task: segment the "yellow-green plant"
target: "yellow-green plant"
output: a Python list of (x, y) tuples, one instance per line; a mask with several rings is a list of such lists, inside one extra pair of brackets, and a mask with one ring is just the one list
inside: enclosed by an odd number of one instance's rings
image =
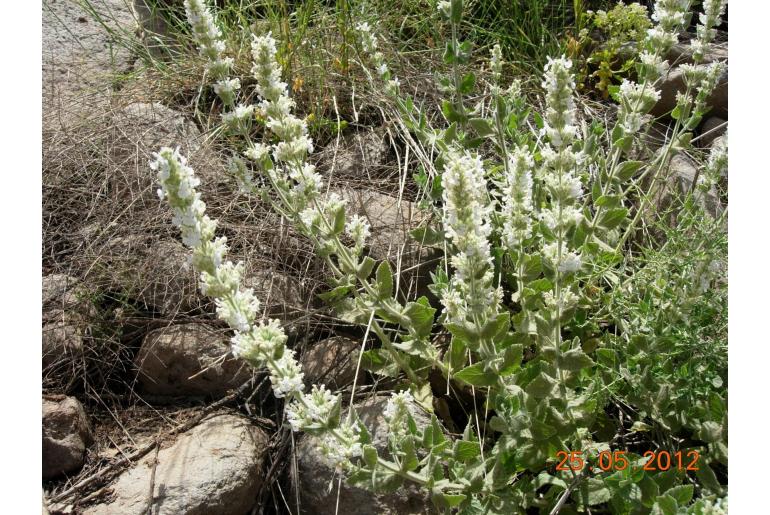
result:
[[(160, 197), (168, 200), (201, 277), (201, 290), (216, 299), (217, 314), (233, 328), (233, 352), (256, 367), (268, 367), (275, 396), (286, 399), (285, 414), (293, 430), (319, 435), (323, 454), (347, 480), (376, 492), (394, 491), (408, 480), (429, 492), (437, 508), (449, 513), (519, 513), (531, 508), (556, 514), (570, 504), (570, 510), (654, 513), (719, 513), (726, 508), (725, 489), (711, 465), (726, 460), (726, 405), (699, 394), (717, 407), (691, 424), (672, 425), (669, 404), (654, 400), (677, 385), (665, 363), (653, 375), (670, 384), (661, 389), (644, 376), (656, 358), (625, 350), (647, 338), (647, 350), (659, 351), (645, 331), (652, 315), (619, 302), (638, 294), (672, 302), (692, 298), (684, 275), (662, 292), (640, 286), (649, 273), (657, 282), (661, 272), (650, 266), (624, 277), (633, 260), (627, 244), (647, 206), (644, 185), (661, 174), (674, 154), (687, 148), (722, 64), (694, 65), (685, 70), (687, 89), (678, 99), (675, 125), (668, 141), (649, 161), (636, 160), (649, 111), (660, 96), (656, 86), (666, 68), (665, 56), (685, 26), (689, 1), (659, 0), (639, 58), (638, 83), (624, 79), (618, 90), (618, 119), (608, 126), (583, 120), (577, 106), (571, 60), (561, 57), (549, 60), (543, 73), (544, 112), (532, 115), (516, 84), (503, 85), (501, 49), (492, 49), (491, 82), (483, 95), (475, 73), (467, 70), (472, 47), (460, 38), (463, 0), (440, 1), (437, 9), (452, 29), (444, 56), (452, 74), (442, 81), (450, 96), (440, 103), (445, 122), (435, 127), (401, 87), (381, 51), (374, 27), (364, 21), (357, 26), (362, 60), (375, 86), (384, 90), (423, 154), (437, 156), (418, 181), (433, 198), (437, 220), (414, 234), (424, 243), (443, 249), (446, 257), (434, 274), (433, 290), (441, 302), (441, 314), (426, 297), (404, 302), (396, 296), (391, 265), (367, 256), (368, 223), (347, 213), (345, 203), (306, 160), (313, 147), (305, 121), (293, 114), (294, 104), (276, 61), (276, 43), (270, 34), (253, 36), (252, 48), (258, 105), (237, 105), (236, 89), (221, 63), (215, 20), (200, 0), (186, 0), (188, 14), (213, 69), (219, 70), (215, 91), (229, 109), (222, 118), (228, 130), (243, 139), (243, 155), (234, 155), (229, 167), (244, 193), (258, 195), (313, 242), (331, 271), (330, 290), (326, 295), (347, 319), (368, 328), (379, 344), (367, 354), (370, 371), (402, 381), (385, 409), (390, 453), (379, 453), (351, 407), (343, 417), (341, 397), (318, 386), (305, 393), (302, 372), (278, 320), (259, 321), (255, 294), (242, 286), (243, 266), (225, 260), (227, 249), (196, 190), (199, 182), (179, 152), (162, 148), (153, 164), (161, 184)], [(694, 479), (675, 469), (645, 471), (643, 449), (627, 442), (649, 428), (677, 430), (695, 430), (667, 452), (699, 450), (701, 471)], [(468, 390), (479, 403), (465, 421), (462, 437), (449, 438), (435, 414), (427, 426), (417, 426), (413, 414), (415, 402), (432, 411), (431, 371), (443, 375), (448, 389)], [(706, 169), (706, 181), (715, 181), (727, 158), (717, 151)], [(700, 285), (705, 273), (719, 272), (710, 262), (700, 260), (690, 272)], [(694, 311), (685, 309), (660, 316), (670, 324)], [(255, 112), (265, 121), (263, 132), (252, 125)], [(714, 376), (701, 388), (721, 388)], [(691, 206), (690, 216), (706, 216)], [(716, 25), (718, 16), (702, 22)], [(708, 36), (711, 25), (698, 32)]]

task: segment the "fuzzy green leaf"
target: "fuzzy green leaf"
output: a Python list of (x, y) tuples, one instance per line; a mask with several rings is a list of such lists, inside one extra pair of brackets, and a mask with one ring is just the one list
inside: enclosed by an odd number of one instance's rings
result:
[(483, 363), (480, 362), (465, 368), (454, 374), (454, 379), (462, 381), (473, 386), (481, 387), (492, 386), (497, 383), (497, 376), (493, 373), (484, 370)]
[(480, 137), (486, 137), (494, 134), (494, 130), (491, 124), (488, 120), (481, 118), (472, 118), (469, 120), (469, 124), (478, 135)]
[(390, 298), (393, 294), (393, 275), (389, 264), (387, 260), (383, 260), (378, 267), (376, 273), (376, 280), (378, 288), (378, 294), (381, 299)]
[(564, 353), (559, 359), (559, 364), (561, 368), (571, 371), (578, 371), (590, 366), (594, 365), (594, 361), (580, 349), (573, 349)]
[(640, 169), (644, 162), (638, 161), (626, 161), (620, 164), (619, 164), (615, 172), (615, 177), (622, 183), (633, 177), (636, 172)]

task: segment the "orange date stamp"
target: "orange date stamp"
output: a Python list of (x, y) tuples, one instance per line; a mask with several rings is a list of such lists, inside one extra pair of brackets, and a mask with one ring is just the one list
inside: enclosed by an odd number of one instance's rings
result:
[[(556, 466), (556, 471), (582, 471), (587, 467), (589, 471), (599, 470), (603, 472), (627, 470), (631, 465), (626, 451), (614, 451), (604, 450), (599, 453), (595, 461), (596, 466), (586, 462), (587, 458), (582, 451), (558, 451), (555, 457), (560, 460)], [(642, 455), (646, 462), (641, 465), (641, 469), (647, 471), (665, 471), (671, 469), (686, 471), (698, 471), (697, 463), (700, 457), (699, 452), (695, 450), (670, 452), (663, 450), (658, 451), (647, 451)]]

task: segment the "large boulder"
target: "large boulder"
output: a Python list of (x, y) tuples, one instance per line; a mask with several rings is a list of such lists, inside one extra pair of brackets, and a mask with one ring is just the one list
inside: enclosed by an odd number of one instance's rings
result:
[[(263, 481), (262, 467), (267, 449), (268, 436), (250, 423), (245, 417), (223, 414), (208, 419), (181, 436), (170, 446), (158, 452), (155, 466), (153, 452), (121, 474), (111, 488), (113, 495), (109, 502), (91, 507), (83, 512), (88, 515), (142, 515), (149, 513), (200, 515), (245, 515), (255, 506), (257, 493)], [(153, 467), (155, 471), (152, 498), (149, 494)]]
[(42, 322), (42, 364), (44, 369), (61, 361), (69, 359), (81, 353), (83, 348), (83, 339), (89, 328), (89, 323), (95, 312), (90, 293), (78, 279), (64, 274), (50, 274), (42, 278), (42, 297), (43, 301)]
[[(312, 344), (304, 351), (300, 359), (304, 375), (305, 381), (308, 386), (314, 384), (324, 385), (331, 390), (337, 390), (352, 384), (355, 379), (360, 348), (360, 343), (345, 337), (331, 337)], [(363, 371), (359, 371), (359, 386), (363, 377)]]
[(114, 73), (127, 71), (133, 62), (132, 53), (128, 49), (134, 38), (134, 16), (127, 0), (91, 0), (86, 7), (83, 3), (70, 0), (44, 0), (42, 4), (42, 29), (43, 114), (44, 126), (66, 127), (78, 123), (107, 108)]
[[(433, 506), (427, 494), (414, 485), (405, 483), (404, 487), (393, 493), (374, 496), (370, 491), (346, 484), (343, 480), (338, 495), (334, 469), (327, 464), (318, 448), (319, 443), (316, 437), (305, 435), (297, 446), (297, 474), (293, 478), (294, 487), (299, 491), (301, 515), (333, 515), (337, 514), (358, 515), (414, 515), (434, 512)], [(388, 455), (388, 429), (383, 416), (388, 397), (374, 397), (355, 405), (357, 413), (372, 435), (372, 443), (382, 455)], [(415, 405), (415, 420), (419, 427), (423, 427), (430, 423), (430, 418)], [(337, 500), (340, 506), (337, 511)]]
[(135, 359), (135, 364), (138, 370), (138, 378), (144, 392), (148, 394), (162, 396), (220, 396), (232, 389), (237, 388), (251, 377), (252, 369), (248, 364), (229, 355), (229, 346), (227, 338), (204, 324), (186, 324), (157, 329), (147, 334)]
[(78, 471), (83, 466), (87, 448), (93, 441), (91, 429), (85, 412), (79, 401), (73, 397), (57, 396), (43, 397), (42, 410), (42, 479), (51, 479)]

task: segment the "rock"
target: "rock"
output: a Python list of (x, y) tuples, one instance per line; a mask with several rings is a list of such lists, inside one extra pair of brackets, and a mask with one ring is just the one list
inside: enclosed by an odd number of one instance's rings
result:
[(170, 51), (177, 50), (180, 42), (173, 37), (169, 28), (169, 22), (174, 16), (179, 19), (185, 19), (185, 12), (182, 0), (133, 0), (133, 8), (139, 27), (139, 34), (146, 48), (156, 57), (167, 55)]
[[(685, 87), (683, 74), (680, 68), (673, 68), (667, 75), (659, 86), (661, 93), (661, 97), (657, 104), (652, 108), (651, 113), (656, 116), (662, 116), (670, 113), (676, 105), (676, 93), (685, 91)], [(727, 119), (728, 115), (728, 72), (726, 68), (718, 80), (716, 87), (707, 101), (707, 105), (711, 108), (709, 114)]]
[(52, 274), (43, 277), (42, 282), (43, 313), (42, 320), (42, 365), (44, 369), (81, 353), (83, 348), (83, 339), (89, 328), (89, 322), (95, 315), (95, 308), (91, 301), (91, 294), (78, 279), (64, 274)]
[[(681, 154), (677, 154), (672, 158), (658, 197), (657, 208), (657, 213), (668, 213), (677, 200), (681, 199), (693, 189), (693, 183), (699, 175), (698, 167), (687, 157)], [(712, 186), (710, 190), (704, 194), (696, 188), (695, 199), (713, 218), (722, 213), (723, 208), (716, 188)], [(679, 210), (674, 210), (674, 215)]]
[[(667, 59), (672, 66), (676, 66), (680, 64), (688, 64), (693, 63), (691, 47), (689, 43), (678, 43), (673, 46), (667, 55)], [(728, 41), (722, 43), (710, 44), (703, 57), (703, 62), (707, 64), (716, 61), (724, 61), (728, 59)]]
[(315, 299), (309, 293), (301, 282), (294, 277), (272, 269), (270, 263), (258, 263), (248, 267), (244, 281), (244, 287), (252, 287), (265, 312), (266, 316), (273, 318), (278, 318), (285, 322), (294, 320), (306, 314), (306, 310), (314, 305)]
[(727, 120), (714, 116), (706, 119), (703, 123), (700, 130), (701, 135), (697, 141), (698, 144), (703, 148), (711, 147), (713, 142), (727, 132)]
[[(304, 372), (306, 385), (322, 384), (331, 390), (337, 390), (352, 384), (356, 376), (356, 370), (360, 346), (359, 342), (343, 337), (332, 337), (315, 343), (309, 346), (301, 356), (300, 361)], [(360, 371), (358, 384), (360, 385), (364, 375)]]
[(44, 0), (42, 7), (42, 29), (43, 115), (44, 127), (50, 124), (63, 127), (82, 121), (105, 110), (109, 102), (109, 93), (114, 73), (130, 69), (132, 56), (127, 47), (132, 43), (135, 23), (131, 8), (125, 0), (91, 0), (88, 5), (93, 8), (93, 13), (86, 10), (80, 3), (69, 0)]
[[(335, 476), (333, 468), (327, 465), (318, 449), (318, 440), (314, 437), (305, 435), (297, 446), (297, 474), (293, 482), (300, 494), (301, 515), (332, 515), (336, 513), (354, 515), (393, 515), (434, 513), (434, 509), (428, 495), (413, 484), (405, 483), (403, 488), (391, 494), (375, 495), (364, 489), (342, 483), (339, 494), (339, 511), (336, 510), (337, 496), (337, 480), (332, 481), (333, 488), (329, 489), (330, 482)], [(388, 432), (383, 413), (387, 403), (387, 397), (375, 397), (355, 405), (357, 413), (372, 435), (373, 443), (380, 453), (387, 454), (387, 445)], [(416, 415), (415, 420), (419, 426), (428, 425), (430, 418), (415, 407)]]
[(91, 431), (85, 411), (79, 401), (73, 397), (57, 396), (43, 397), (42, 412), (42, 475), (43, 479), (50, 479), (78, 471), (84, 463), (86, 450), (93, 440)]
[(435, 253), (412, 238), (410, 232), (427, 219), (427, 215), (413, 202), (393, 197), (369, 190), (357, 190), (348, 188), (336, 191), (340, 196), (347, 200), (347, 217), (357, 214), (367, 219), (371, 227), (371, 235), (368, 240), (368, 254), (377, 261), (386, 260), (391, 262), (394, 275), (401, 271), (399, 289), (403, 296), (412, 297), (427, 294), (427, 285), (430, 281), (429, 274), (436, 266)]
[(359, 179), (365, 181), (370, 180), (373, 176), (377, 176), (380, 168), (385, 165), (386, 158), (389, 150), (389, 146), (384, 128), (377, 128), (345, 135), (338, 146), (333, 142), (317, 154), (317, 165), (327, 176), (336, 177), (342, 176), (354, 180)]
[(138, 378), (144, 392), (152, 395), (165, 396), (222, 396), (229, 390), (237, 388), (251, 377), (252, 369), (247, 363), (228, 355), (229, 347), (228, 339), (204, 324), (187, 324), (167, 327), (154, 330), (146, 335), (134, 362), (138, 369)]
[(243, 515), (249, 512), (256, 503), (256, 497), (263, 480), (262, 467), (269, 437), (243, 417), (225, 414), (212, 417), (182, 435), (169, 447), (159, 451), (155, 471), (152, 505), (148, 506), (150, 483), (154, 457), (152, 453), (121, 474), (112, 486), (113, 498), (109, 503), (96, 505), (85, 510), (85, 515), (143, 515), (147, 513), (201, 515)]
[(119, 171), (111, 180), (112, 194), (117, 197), (124, 197), (129, 201), (141, 196), (156, 206), (159, 202), (155, 193), (158, 186), (156, 175), (149, 167), (153, 154), (163, 147), (179, 148), (201, 181), (201, 190), (211, 189), (217, 182), (225, 180), (224, 166), (193, 122), (185, 118), (184, 114), (157, 103), (133, 103), (113, 115), (110, 123), (113, 129), (109, 142), (105, 142), (105, 149), (109, 156), (111, 165)]
[(90, 269), (88, 278), (89, 283), (98, 284), (101, 288), (116, 291), (161, 313), (170, 316), (189, 311), (200, 306), (201, 300), (197, 290), (197, 276), (189, 263), (190, 251), (179, 242), (172, 240), (159, 240), (150, 234), (135, 234), (107, 239), (95, 252), (98, 259)]

